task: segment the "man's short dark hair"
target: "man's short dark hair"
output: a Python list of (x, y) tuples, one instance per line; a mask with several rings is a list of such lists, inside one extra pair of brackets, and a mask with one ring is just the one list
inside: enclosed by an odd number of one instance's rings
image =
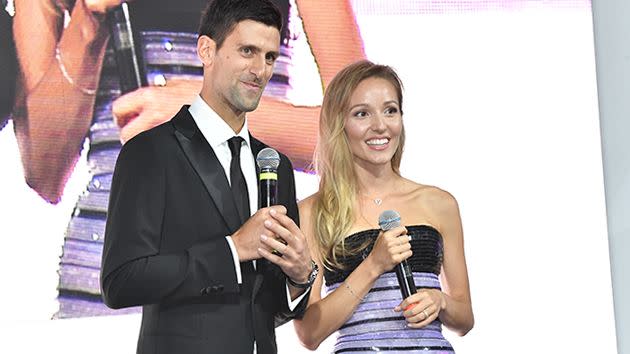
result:
[(200, 36), (205, 35), (213, 39), (217, 45), (217, 49), (221, 47), (224, 41), (238, 23), (245, 20), (252, 20), (270, 26), (277, 28), (279, 32), (282, 32), (283, 23), (281, 14), (277, 7), (269, 0), (211, 0), (205, 10), (202, 16), (198, 32)]

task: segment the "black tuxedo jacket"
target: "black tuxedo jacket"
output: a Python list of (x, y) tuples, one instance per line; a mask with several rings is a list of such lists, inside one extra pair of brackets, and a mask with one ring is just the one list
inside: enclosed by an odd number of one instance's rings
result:
[[(112, 184), (104, 245), (101, 279), (103, 298), (108, 307), (117, 308), (143, 305), (142, 321), (137, 353), (252, 353), (254, 339), (259, 354), (276, 353), (274, 327), (304, 311), (308, 295), (292, 313), (287, 304), (285, 277), (278, 267), (262, 259), (257, 260), (255, 273), (243, 278), (244, 285), (238, 286), (232, 254), (224, 236), (233, 234), (241, 225), (233, 197), (224, 170), (185, 105), (172, 120), (136, 136), (124, 145), (118, 158)], [(288, 210), (287, 214), (298, 224), (298, 215), (292, 166), (286, 156), (282, 155), (278, 174), (279, 200)], [(266, 146), (252, 137), (250, 141), (254, 156)]]

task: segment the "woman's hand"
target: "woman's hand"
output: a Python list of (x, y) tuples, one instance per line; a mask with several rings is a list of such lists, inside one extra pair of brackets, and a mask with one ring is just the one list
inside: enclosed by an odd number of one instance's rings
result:
[(406, 228), (401, 226), (384, 232), (381, 231), (370, 254), (366, 260), (369, 260), (378, 272), (379, 275), (384, 273), (392, 269), (398, 264), (412, 255), (411, 247)]
[(150, 129), (169, 120), (181, 109), (182, 105), (192, 103), (201, 90), (202, 80), (192, 80), (172, 79), (164, 86), (153, 86), (143, 87), (128, 93), (116, 99), (113, 103), (112, 111), (115, 121), (121, 129), (121, 141), (124, 143), (143, 131)]
[(441, 311), (445, 309), (446, 303), (445, 294), (439, 290), (435, 289), (420, 289), (418, 292), (403, 300), (394, 310), (397, 312), (403, 311), (403, 315), (409, 324), (407, 326), (414, 328), (421, 328), (434, 321), (439, 315)]
[(88, 10), (95, 14), (103, 15), (114, 7), (118, 6), (124, 2), (128, 2), (130, 0), (84, 0), (85, 5)]

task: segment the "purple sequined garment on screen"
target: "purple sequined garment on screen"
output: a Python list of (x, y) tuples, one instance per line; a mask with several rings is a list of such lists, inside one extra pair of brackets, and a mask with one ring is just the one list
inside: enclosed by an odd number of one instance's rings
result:
[[(422, 329), (410, 329), (401, 314), (393, 311), (394, 307), (401, 302), (402, 298), (396, 275), (393, 271), (381, 275), (359, 305), (352, 316), (337, 332), (338, 336), (334, 348), (334, 353), (361, 353), (376, 352), (399, 353), (454, 354), (452, 346), (442, 335), (442, 324), (438, 319)], [(443, 259), (443, 240), (439, 232), (432, 227), (425, 225), (407, 226), (408, 233), (411, 237), (413, 255), (408, 261), (414, 275), (415, 283), (418, 289), (425, 288), (441, 289), (438, 277)], [(351, 247), (363, 244), (366, 240), (370, 240), (370, 245), (357, 255), (340, 258), (341, 263), (347, 266), (344, 270), (325, 271), (326, 292), (330, 293), (339, 287), (347, 277), (369, 254), (380, 230), (373, 229), (363, 231), (350, 235), (346, 240), (346, 244)]]
[[(95, 101), (92, 124), (88, 135), (90, 144), (88, 155), (88, 162), (92, 176), (87, 188), (79, 198), (66, 232), (60, 264), (59, 275), (59, 309), (53, 318), (65, 318), (139, 312), (140, 308), (110, 309), (104, 305), (101, 298), (99, 278), (105, 225), (111, 182), (116, 160), (121, 148), (119, 128), (113, 118), (111, 109), (112, 103), (121, 93), (113, 50), (108, 47), (103, 63), (98, 92)], [(152, 84), (162, 78), (163, 80), (184, 79), (201, 80), (202, 68), (196, 54), (197, 35), (190, 33), (144, 31), (140, 33), (146, 65), (147, 79)]]

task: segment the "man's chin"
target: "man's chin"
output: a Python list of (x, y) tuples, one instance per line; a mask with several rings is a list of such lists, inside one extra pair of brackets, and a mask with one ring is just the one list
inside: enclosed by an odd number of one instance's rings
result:
[(259, 98), (254, 101), (246, 102), (241, 102), (243, 103), (240, 108), (245, 112), (251, 112), (255, 110), (258, 106), (260, 102), (260, 98)]

